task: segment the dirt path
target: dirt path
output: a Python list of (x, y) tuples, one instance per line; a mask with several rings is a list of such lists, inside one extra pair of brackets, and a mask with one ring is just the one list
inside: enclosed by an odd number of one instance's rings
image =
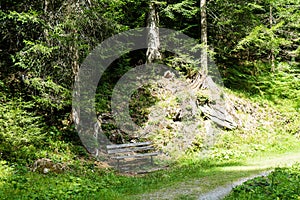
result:
[(200, 179), (188, 180), (184, 182), (179, 183), (170, 187), (162, 188), (152, 193), (148, 193), (133, 197), (133, 199), (161, 200), (180, 199), (189, 199), (210, 200), (221, 199), (229, 193), (233, 187), (241, 184), (245, 181), (253, 178), (259, 176), (267, 175), (270, 171), (276, 167), (280, 167), (289, 166), (298, 161), (300, 161), (300, 152), (290, 152), (292, 153), (287, 153), (270, 157), (268, 158), (264, 157), (253, 160), (246, 161), (247, 164), (242, 166), (238, 166), (220, 167), (216, 173), (208, 177), (204, 177)]

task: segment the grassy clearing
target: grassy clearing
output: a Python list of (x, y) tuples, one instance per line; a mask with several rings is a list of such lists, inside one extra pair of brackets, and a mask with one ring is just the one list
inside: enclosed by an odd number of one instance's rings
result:
[(241, 161), (229, 162), (222, 161), (222, 162), (198, 160), (194, 159), (186, 160), (178, 165), (172, 167), (168, 170), (164, 171), (160, 171), (143, 176), (137, 176), (121, 175), (109, 170), (102, 170), (94, 168), (91, 166), (85, 166), (83, 171), (76, 170), (60, 174), (48, 174), (46, 175), (30, 172), (25, 167), (9, 166), (5, 163), (1, 163), (0, 192), (1, 199), (79, 199), (134, 199), (145, 199), (157, 196), (161, 199), (170, 199), (174, 198), (183, 199), (195, 199), (200, 194), (211, 190), (219, 186), (224, 185), (240, 178), (249, 176), (280, 165), (281, 163), (292, 162), (300, 159), (300, 150), (293, 152), (274, 156), (274, 154), (267, 154)]
[[(100, 169), (86, 158), (80, 163), (75, 155), (60, 153), (72, 161), (68, 171), (58, 174), (53, 173), (43, 174), (30, 172), (26, 166), (10, 163), (0, 162), (0, 199), (101, 199), (105, 200), (116, 199), (146, 199), (150, 197), (161, 199), (195, 199), (201, 194), (220, 186), (225, 185), (235, 180), (255, 174), (276, 167), (281, 163), (288, 163), (299, 159), (300, 147), (298, 129), (300, 123), (295, 109), (289, 107), (288, 101), (278, 106), (269, 101), (255, 99), (251, 102), (247, 101), (246, 97), (240, 96), (240, 103), (244, 105), (244, 109), (249, 110), (239, 115), (245, 118), (243, 128), (232, 131), (222, 131), (209, 151), (204, 155), (199, 153), (202, 149), (197, 146), (192, 147), (186, 154), (170, 163), (169, 169), (141, 176), (122, 175), (108, 169)], [(58, 148), (50, 141), (52, 148)], [(239, 96), (236, 92), (230, 95)], [(26, 157), (27, 154), (20, 154)], [(251, 111), (254, 107), (256, 110)]]

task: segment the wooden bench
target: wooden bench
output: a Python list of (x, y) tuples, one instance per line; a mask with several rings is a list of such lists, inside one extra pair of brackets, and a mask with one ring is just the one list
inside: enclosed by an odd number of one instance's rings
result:
[(153, 165), (153, 156), (157, 156), (159, 154), (156, 152), (150, 152), (154, 150), (154, 148), (151, 142), (142, 142), (138, 143), (133, 143), (121, 144), (107, 145), (106, 147), (108, 155), (113, 159), (117, 160), (117, 167), (120, 171), (120, 160), (123, 160), (129, 158), (133, 158), (138, 159), (148, 157), (152, 158), (151, 159), (151, 165)]

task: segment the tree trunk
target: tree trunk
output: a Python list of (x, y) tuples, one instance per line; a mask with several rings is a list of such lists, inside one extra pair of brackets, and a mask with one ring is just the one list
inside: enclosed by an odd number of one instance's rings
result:
[[(47, 28), (45, 28), (44, 31), (44, 35), (47, 45), (49, 45), (50, 47), (49, 34)], [(45, 0), (44, 3), (44, 14), (47, 18), (48, 16), (48, 7), (49, 3), (48, 0)], [(51, 22), (47, 22), (48, 26), (50, 23)]]
[(196, 90), (200, 88), (203, 83), (203, 82), (207, 76), (208, 72), (208, 64), (207, 45), (207, 23), (206, 4), (206, 0), (201, 0), (200, 3), (201, 21), (200, 25), (201, 29), (201, 42), (203, 45), (203, 46), (200, 53), (201, 53), (200, 57), (201, 61), (201, 72), (199, 71), (192, 83), (190, 87)]
[(208, 66), (207, 49), (207, 21), (206, 4), (206, 0), (201, 0), (200, 4), (201, 20), (201, 43), (205, 46), (202, 48), (201, 55), (201, 63), (202, 75), (205, 76), (208, 74)]
[(159, 27), (158, 29), (159, 21), (159, 17), (157, 12), (155, 3), (151, 2), (150, 5), (150, 10), (147, 22), (147, 27), (149, 28), (148, 37), (148, 48), (146, 54), (147, 60), (146, 62), (147, 64), (152, 63), (156, 60), (160, 60), (161, 59), (161, 55), (159, 51), (160, 44), (159, 37)]
[[(275, 70), (275, 63), (274, 65), (275, 60), (274, 51), (272, 47), (271, 48), (270, 56), (271, 62), (271, 71), (274, 72)], [(269, 13), (270, 13), (269, 17), (270, 29), (271, 29), (273, 25), (273, 21), (272, 8), (272, 4), (270, 3)]]

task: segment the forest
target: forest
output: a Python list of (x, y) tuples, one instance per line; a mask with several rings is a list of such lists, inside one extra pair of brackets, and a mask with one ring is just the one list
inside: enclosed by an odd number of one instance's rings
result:
[[(205, 195), (212, 199), (300, 199), (300, 5), (300, 0), (136, 0), (13, 0), (0, 0), (0, 199), (204, 199)], [(252, 178), (223, 193), (222, 189), (234, 182), (261, 173), (266, 175)], [(131, 155), (123, 153), (122, 146), (131, 148)], [(114, 157), (109, 152), (122, 153)], [(139, 147), (139, 143), (153, 146)]]

